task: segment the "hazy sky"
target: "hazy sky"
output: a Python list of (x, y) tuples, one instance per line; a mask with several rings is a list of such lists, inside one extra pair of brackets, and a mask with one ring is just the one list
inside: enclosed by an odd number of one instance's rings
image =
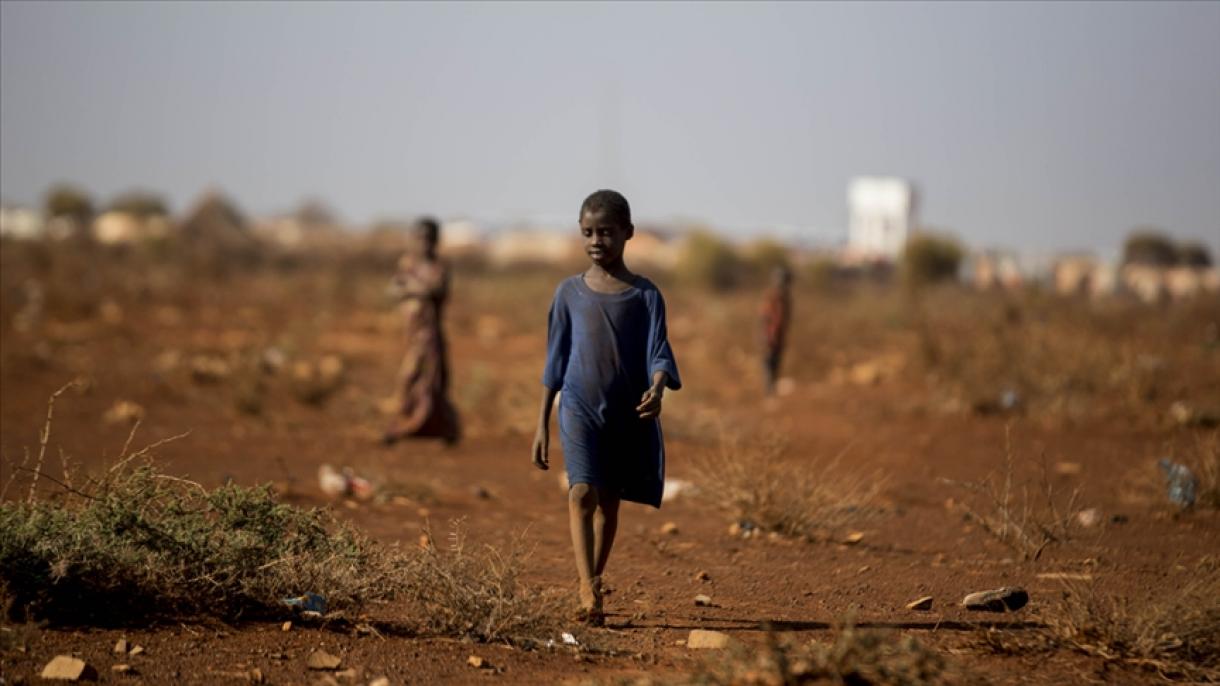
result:
[(0, 3), (0, 194), (6, 202), (36, 203), (50, 183), (63, 179), (81, 184), (103, 200), (136, 186), (163, 191), (179, 211), (208, 186), (220, 186), (253, 214), (290, 209), (307, 196), (322, 197), (350, 222), (427, 212), (501, 219), (545, 215), (573, 221), (582, 196), (603, 185), (623, 190), (641, 219), (695, 218), (739, 232), (795, 224), (824, 239), (840, 237), (846, 224), (845, 188), (849, 177), (861, 174), (901, 175), (918, 182), (924, 223), (951, 229), (971, 243), (1040, 250), (1079, 247), (1112, 250), (1133, 225), (1151, 223), (1220, 248), (1220, 3), (944, 4), (565, 4), (21, 3)]

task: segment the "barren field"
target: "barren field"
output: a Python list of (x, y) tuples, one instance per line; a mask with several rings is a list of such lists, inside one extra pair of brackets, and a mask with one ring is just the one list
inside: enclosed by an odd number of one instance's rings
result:
[[(484, 640), (431, 626), (417, 598), (400, 597), (313, 622), (282, 617), (53, 622), (11, 613), (0, 633), (0, 684), (37, 683), (41, 668), (56, 654), (77, 654), (97, 669), (104, 683), (369, 683), (382, 676), (392, 683), (794, 683), (805, 678), (834, 683), (1130, 683), (1215, 679), (1220, 672), (1220, 505), (1216, 418), (1220, 408), (1220, 304), (1215, 299), (1163, 307), (1061, 300), (1038, 294), (976, 294), (949, 287), (916, 294), (862, 287), (818, 291), (799, 284), (780, 397), (764, 398), (756, 344), (758, 287), (714, 293), (672, 276), (651, 274), (667, 295), (672, 343), (687, 386), (664, 400), (668, 476), (680, 485), (660, 510), (626, 505), (608, 574), (607, 627), (580, 627), (562, 606), (556, 628)], [(379, 445), (401, 350), (399, 316), (383, 294), (390, 262), (314, 258), (205, 269), (137, 254), (68, 254), (5, 243), (1, 250), (0, 443), (6, 506), (30, 499), (80, 502), (60, 481), (80, 489), (120, 457), (136, 420), (135, 447), (187, 433), (148, 452), (158, 470), (212, 487), (272, 483), (281, 501), (329, 510), (381, 544), (415, 550), (428, 529), (428, 544), (444, 551), (454, 525), (466, 532), (468, 548), (520, 546), (519, 587), (562, 590), (573, 604), (575, 583), (559, 459), (544, 473), (529, 464), (550, 294), (564, 272), (548, 269), (499, 272), (458, 264), (447, 319), (455, 402), (462, 414), (466, 437), (454, 448), (431, 442)], [(368, 499), (327, 499), (315, 476), (324, 463), (371, 479), (379, 495)], [(966, 593), (1007, 586), (1027, 589), (1030, 605), (1013, 613), (972, 613), (959, 605)], [(1197, 504), (1186, 512), (1171, 504), (1156, 461), (1163, 458), (1188, 465), (1198, 477)], [(693, 650), (684, 645), (692, 629), (722, 630), (732, 639), (726, 650)], [(56, 401), (40, 479), (32, 479), (51, 394), (76, 380)], [(306, 659), (319, 647), (342, 659), (337, 671), (310, 670)], [(134, 656), (112, 651), (119, 638), (144, 649)], [(906, 609), (922, 596), (932, 596), (930, 610)]]

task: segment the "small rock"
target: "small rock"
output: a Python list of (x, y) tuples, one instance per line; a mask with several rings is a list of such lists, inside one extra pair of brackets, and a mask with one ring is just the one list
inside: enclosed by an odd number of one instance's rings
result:
[(96, 669), (79, 658), (66, 655), (58, 655), (45, 665), (40, 675), (42, 679), (53, 680), (79, 681), (84, 680), (96, 680), (98, 676)]
[(285, 621), (281, 626), (281, 631), (287, 632), (291, 630), (292, 626), (292, 621)]
[(1056, 463), (1054, 469), (1055, 473), (1059, 475), (1068, 476), (1077, 475), (1081, 473), (1082, 469), (1081, 465), (1076, 462), (1061, 461)]
[(116, 643), (113, 649), (113, 652), (119, 654), (127, 654), (129, 647), (128, 641), (124, 638), (120, 638)]
[(490, 663), (483, 658), (473, 654), (468, 657), (467, 664), (476, 669), (491, 669)]
[(678, 525), (674, 522), (670, 521), (662, 525), (660, 529), (660, 533), (668, 535), (675, 535), (679, 533)]
[(931, 611), (933, 604), (933, 596), (923, 596), (906, 604), (907, 609), (918, 611)]
[(713, 607), (712, 599), (707, 595), (703, 594), (699, 594), (694, 597), (694, 605), (701, 607)]
[(422, 533), (419, 538), (419, 548), (426, 550), (431, 549), (431, 540), (428, 534)]
[(334, 676), (341, 679), (348, 679), (353, 680), (357, 677), (358, 673), (355, 668), (349, 668), (342, 671), (335, 672)]
[(477, 499), (484, 500), (491, 499), (492, 495), (488, 489), (482, 486), (474, 486), (472, 489), (472, 495)]
[(732, 537), (740, 537), (743, 532), (742, 526), (737, 522), (733, 522), (728, 528), (728, 534)]
[(1038, 579), (1047, 580), (1074, 581), (1083, 581), (1088, 582), (1093, 580), (1093, 575), (1088, 573), (1058, 572), (1048, 572), (1035, 574)]
[(383, 676), (384, 677), (379, 677), (369, 682), (368, 686), (390, 686), (390, 682), (388, 678)]
[(1029, 599), (1028, 593), (1024, 589), (1017, 587), (1004, 587), (997, 589), (977, 592), (969, 594), (963, 599), (962, 604), (967, 610), (976, 611), (998, 612), (1015, 611), (1020, 609), (1028, 603)]
[(855, 531), (850, 533), (843, 539), (843, 543), (850, 545), (854, 545), (860, 543), (864, 537), (864, 532)]
[(312, 652), (307, 659), (307, 668), (313, 670), (334, 670), (338, 668), (342, 659), (319, 649)]
[(135, 645), (130, 649), (129, 654), (131, 656), (137, 656), (145, 652), (145, 649), (139, 645)]
[(1077, 513), (1076, 520), (1079, 525), (1084, 528), (1092, 528), (1101, 522), (1102, 518), (1100, 511), (1096, 508), (1088, 508)]
[(106, 412), (103, 416), (103, 421), (108, 424), (132, 424), (144, 418), (145, 414), (145, 409), (140, 405), (134, 402), (125, 400), (118, 400)]
[(704, 582), (710, 581), (711, 578), (709, 573), (704, 570), (699, 570), (694, 576), (694, 580)]
[(124, 675), (133, 674), (134, 671), (131, 665), (121, 663), (112, 665), (111, 669), (113, 673)]
[(726, 633), (711, 630), (693, 629), (689, 634), (687, 640), (687, 647), (691, 649), (722, 649), (728, 646), (730, 638)]
[(264, 684), (266, 680), (265, 676), (259, 668), (251, 668), (246, 675), (248, 681), (253, 684)]

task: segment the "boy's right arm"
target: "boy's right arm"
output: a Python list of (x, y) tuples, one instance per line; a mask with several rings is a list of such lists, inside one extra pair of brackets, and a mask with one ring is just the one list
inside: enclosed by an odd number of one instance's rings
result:
[(538, 468), (544, 470), (549, 469), (549, 421), (553, 404), (557, 391), (544, 386), (540, 410), (539, 421), (532, 447), (532, 462)]

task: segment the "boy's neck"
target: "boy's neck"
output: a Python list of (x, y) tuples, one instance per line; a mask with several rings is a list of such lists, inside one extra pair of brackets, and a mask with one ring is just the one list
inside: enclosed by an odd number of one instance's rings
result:
[(616, 280), (627, 282), (634, 278), (634, 274), (627, 268), (624, 261), (620, 259), (614, 263), (604, 266), (593, 263), (585, 273), (588, 277), (601, 280)]

